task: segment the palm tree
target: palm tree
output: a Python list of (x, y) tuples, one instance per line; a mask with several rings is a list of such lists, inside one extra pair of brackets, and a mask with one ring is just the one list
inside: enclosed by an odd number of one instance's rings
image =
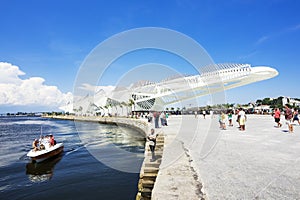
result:
[(81, 106), (80, 105), (78, 111), (81, 112), (81, 116), (82, 114), (83, 107)]
[[(104, 113), (105, 113), (105, 111), (103, 107), (101, 106), (97, 106), (96, 104), (94, 105), (98, 107), (97, 108), (98, 112), (99, 110), (102, 115), (102, 112)], [(100, 111), (103, 110), (101, 111), (103, 112)]]
[[(119, 107), (120, 107), (122, 111), (122, 116), (123, 114), (123, 106), (121, 102), (119, 105)], [(121, 115), (121, 114), (120, 113), (120, 115)]]
[(129, 99), (128, 106), (131, 107), (131, 112), (134, 111), (135, 111), (135, 103), (133, 99)]
[(109, 109), (108, 105), (105, 105), (104, 108), (107, 109), (107, 114), (109, 114), (109, 110), (108, 107)]
[(118, 106), (120, 106), (120, 104), (118, 102), (117, 104), (115, 103), (112, 105), (115, 107), (116, 113), (117, 115), (118, 111)]
[[(109, 103), (108, 106), (108, 108), (111, 108), (111, 111), (112, 112), (112, 108), (113, 104), (111, 103)], [(111, 112), (110, 115), (111, 114), (112, 114)]]
[(123, 108), (126, 107), (126, 112), (127, 110), (126, 117), (128, 114), (128, 107), (127, 103), (123, 101), (124, 102), (121, 102), (120, 106), (123, 106), (121, 107), (122, 109), (122, 114), (123, 112)]

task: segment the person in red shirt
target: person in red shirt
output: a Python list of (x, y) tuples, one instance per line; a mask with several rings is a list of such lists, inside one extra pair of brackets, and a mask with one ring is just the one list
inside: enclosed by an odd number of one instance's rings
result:
[(50, 146), (54, 146), (55, 144), (54, 136), (52, 135), (50, 135), (50, 141), (49, 139), (50, 143)]
[(279, 109), (277, 107), (275, 110), (274, 117), (275, 121), (277, 124), (277, 126), (278, 128), (282, 126), (282, 124), (280, 122), (280, 116), (281, 114)]

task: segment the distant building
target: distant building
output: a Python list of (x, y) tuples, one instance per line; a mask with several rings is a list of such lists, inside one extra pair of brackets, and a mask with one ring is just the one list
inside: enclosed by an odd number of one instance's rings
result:
[(256, 82), (272, 78), (278, 75), (277, 70), (266, 66), (260, 66), (252, 67), (248, 64), (223, 63), (206, 66), (198, 70), (202, 73), (188, 76), (182, 76), (166, 79), (156, 83), (148, 81), (140, 81), (127, 88), (112, 88), (108, 91), (100, 90), (91, 95), (81, 96), (77, 96), (72, 103), (67, 104), (61, 108), (66, 112), (75, 113), (81, 115), (94, 115), (98, 113), (104, 114), (121, 115), (125, 115), (132, 111), (163, 110), (165, 106), (191, 99), (193, 99), (226, 90)]
[(286, 103), (287, 104), (294, 106), (300, 107), (300, 101), (295, 99), (296, 98), (284, 97), (283, 97), (282, 101), (283, 107)]
[(270, 113), (272, 112), (272, 108), (271, 110), (270, 105), (262, 105), (258, 106), (255, 106), (254, 108), (254, 112), (259, 114)]

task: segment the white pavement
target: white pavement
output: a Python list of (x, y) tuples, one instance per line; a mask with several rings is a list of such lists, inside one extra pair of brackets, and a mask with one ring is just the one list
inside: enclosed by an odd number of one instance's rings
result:
[(220, 130), (217, 116), (212, 119), (207, 115), (205, 120), (201, 115), (196, 119), (192, 116), (171, 116), (168, 121), (169, 126), (161, 128), (165, 135), (165, 145), (162, 163), (160, 169), (152, 194), (153, 199), (199, 199), (204, 198), (200, 190), (203, 184), (203, 190), (205, 199), (300, 199), (300, 125), (295, 125), (293, 134), (288, 133), (285, 122), (281, 128), (276, 128), (274, 120), (271, 115), (248, 115), (248, 119), (246, 123), (246, 131), (239, 131), (234, 117), (234, 127), (227, 127), (227, 130)]

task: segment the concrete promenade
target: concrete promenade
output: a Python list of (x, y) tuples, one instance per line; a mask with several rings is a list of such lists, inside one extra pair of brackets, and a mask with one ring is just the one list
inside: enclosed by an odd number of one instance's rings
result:
[(227, 130), (219, 130), (218, 117), (206, 116), (205, 120), (201, 114), (196, 118), (192, 116), (171, 116), (168, 121), (169, 126), (157, 129), (165, 134), (165, 144), (162, 161), (152, 193), (152, 199), (235, 199), (300, 199), (300, 125), (295, 125), (293, 134), (289, 133), (286, 125), (282, 117), (283, 126), (280, 128), (275, 127), (274, 119), (269, 115), (249, 115), (246, 124), (246, 131), (238, 131), (235, 115), (233, 118), (233, 127), (227, 126)]

